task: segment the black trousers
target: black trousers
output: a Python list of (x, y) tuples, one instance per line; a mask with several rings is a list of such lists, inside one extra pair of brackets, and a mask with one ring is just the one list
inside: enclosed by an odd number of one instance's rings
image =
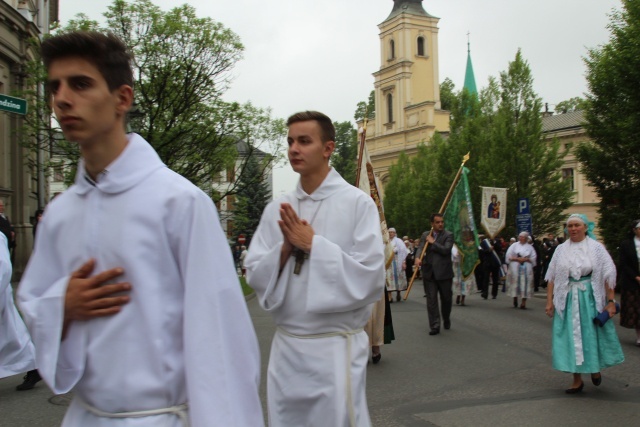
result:
[[(483, 298), (487, 298), (488, 296), (489, 285), (490, 281), (492, 282), (491, 293), (492, 297), (497, 297), (499, 285), (499, 267), (491, 267), (483, 270), (483, 275), (482, 294), (481, 294)], [(491, 281), (490, 279), (491, 275)]]
[[(429, 322), (430, 330), (440, 330), (440, 321), (441, 315), (445, 323), (449, 321), (452, 308), (452, 279), (441, 280), (427, 279), (425, 277), (424, 270), (422, 271), (423, 279), (423, 283), (426, 296), (427, 311)], [(440, 296), (440, 310), (438, 306), (438, 293)]]

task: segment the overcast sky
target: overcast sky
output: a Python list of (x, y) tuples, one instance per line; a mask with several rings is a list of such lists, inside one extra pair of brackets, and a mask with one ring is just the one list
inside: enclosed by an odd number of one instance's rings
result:
[[(239, 35), (245, 47), (244, 58), (234, 69), (235, 80), (225, 97), (228, 101), (250, 102), (259, 107), (271, 107), (275, 117), (285, 118), (297, 111), (311, 109), (322, 111), (336, 121), (352, 121), (356, 103), (367, 99), (375, 81), (371, 74), (380, 68), (380, 45), (378, 24), (385, 20), (393, 6), (393, 0), (188, 0), (153, 0), (155, 4), (166, 10), (185, 3), (193, 4), (199, 16), (207, 16), (222, 23)], [(587, 90), (583, 60), (587, 50), (607, 42), (610, 33), (606, 28), (611, 10), (621, 7), (620, 0), (543, 0), (531, 1), (497, 0), (423, 0), (423, 6), (429, 14), (439, 17), (439, 48), (440, 80), (450, 78), (459, 90), (463, 85), (467, 54), (467, 33), (470, 33), (472, 59), (478, 89), (485, 87), (490, 75), (497, 77), (515, 57), (518, 47), (529, 64), (534, 78), (534, 90), (553, 109), (558, 102), (577, 96), (583, 96)], [(60, 0), (60, 19), (63, 25), (78, 13), (85, 13), (92, 19), (100, 20), (111, 0)], [(296, 183), (287, 172), (275, 171), (274, 195), (290, 190)]]

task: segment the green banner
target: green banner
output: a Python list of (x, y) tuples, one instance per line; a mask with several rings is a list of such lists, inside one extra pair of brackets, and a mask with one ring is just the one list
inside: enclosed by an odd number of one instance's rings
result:
[(464, 280), (473, 273), (475, 267), (479, 262), (478, 250), (479, 244), (478, 236), (472, 210), (470, 191), (467, 178), (468, 169), (463, 167), (461, 177), (448, 204), (444, 214), (445, 228), (453, 234), (455, 243), (459, 250), (461, 258), (460, 266)]

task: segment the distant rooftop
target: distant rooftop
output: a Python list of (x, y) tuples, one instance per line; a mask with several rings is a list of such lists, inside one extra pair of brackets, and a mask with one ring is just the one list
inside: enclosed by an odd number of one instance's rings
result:
[(545, 132), (559, 131), (559, 130), (583, 127), (585, 122), (584, 111), (580, 110), (546, 117), (542, 118), (542, 131)]
[(435, 18), (435, 17), (427, 13), (424, 9), (422, 5), (422, 0), (394, 0), (394, 5), (392, 10), (389, 16), (382, 22), (385, 22), (399, 15), (404, 13), (412, 15), (424, 16), (429, 17)]

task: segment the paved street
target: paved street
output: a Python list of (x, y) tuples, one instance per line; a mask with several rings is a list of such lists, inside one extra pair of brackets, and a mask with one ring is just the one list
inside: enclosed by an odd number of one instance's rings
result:
[[(623, 364), (603, 371), (603, 384), (596, 389), (585, 376), (585, 390), (581, 395), (569, 396), (563, 392), (570, 384), (570, 375), (552, 370), (550, 358), (550, 338), (551, 320), (544, 315), (545, 298), (543, 292), (528, 302), (528, 310), (513, 309), (509, 298), (500, 292), (497, 300), (483, 300), (478, 293), (469, 296), (465, 307), (453, 306), (452, 329), (435, 336), (428, 336), (422, 285), (418, 280), (408, 301), (391, 304), (396, 338), (393, 344), (382, 348), (383, 357), (379, 365), (369, 365), (368, 382), (368, 398), (373, 425), (377, 427), (462, 426), (553, 426), (563, 425), (624, 426), (636, 425), (640, 406), (640, 348), (634, 346), (635, 331), (618, 328), (626, 360)], [(69, 396), (53, 396), (42, 383), (31, 392), (16, 392), (13, 387), (21, 382), (18, 376), (0, 380), (0, 427), (52, 427), (60, 424)], [(263, 379), (265, 374), (270, 342), (274, 329), (270, 316), (262, 311), (255, 298), (248, 301), (258, 335), (263, 358)], [(263, 380), (262, 389), (263, 402), (265, 385)]]

